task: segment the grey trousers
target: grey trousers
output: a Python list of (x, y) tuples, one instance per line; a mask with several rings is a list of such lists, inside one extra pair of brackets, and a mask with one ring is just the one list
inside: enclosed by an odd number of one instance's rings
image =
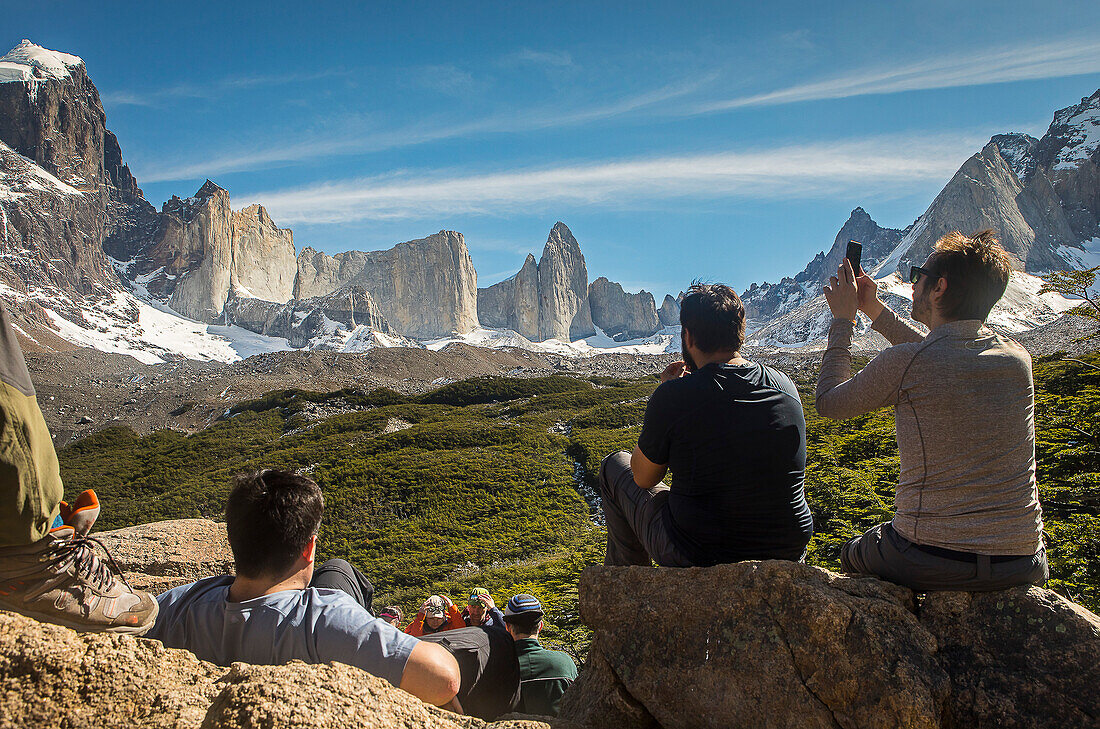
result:
[(1034, 555), (1007, 560), (979, 555), (974, 555), (974, 562), (927, 553), (896, 532), (889, 522), (875, 527), (844, 545), (841, 554), (842, 570), (849, 573), (874, 575), (917, 591), (994, 591), (1022, 585), (1043, 584), (1049, 575), (1045, 551), (1041, 549)]
[(345, 560), (336, 558), (328, 561), (316, 568), (309, 587), (336, 589), (340, 590), (348, 594), (373, 615), (372, 604), (374, 592), (374, 587), (370, 581), (362, 572)]
[(609, 454), (601, 464), (599, 481), (608, 534), (604, 565), (651, 565), (651, 560), (661, 566), (672, 567), (693, 566), (673, 543), (668, 532), (666, 517), (669, 488), (661, 483), (650, 489), (643, 489), (635, 483), (630, 466), (630, 454), (624, 451)]

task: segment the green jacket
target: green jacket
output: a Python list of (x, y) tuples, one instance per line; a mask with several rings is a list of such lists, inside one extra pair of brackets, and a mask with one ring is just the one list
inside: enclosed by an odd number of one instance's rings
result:
[(573, 660), (564, 652), (544, 649), (536, 638), (515, 640), (515, 648), (520, 668), (521, 688), (521, 700), (517, 711), (527, 714), (557, 716), (562, 695), (578, 676), (577, 668)]

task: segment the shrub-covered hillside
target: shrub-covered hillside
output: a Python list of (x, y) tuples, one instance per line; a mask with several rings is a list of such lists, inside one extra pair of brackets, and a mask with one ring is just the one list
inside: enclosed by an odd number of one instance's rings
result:
[[(220, 518), (233, 473), (275, 466), (308, 472), (324, 489), (327, 508), (322, 528), (321, 557), (343, 556), (361, 567), (378, 587), (377, 605), (394, 600), (413, 613), (426, 595), (443, 590), (459, 600), (472, 586), (487, 586), (499, 604), (521, 590), (536, 594), (549, 606), (550, 640), (583, 652), (585, 641), (576, 608), (576, 579), (584, 565), (601, 561), (604, 536), (592, 503), (599, 461), (609, 450), (633, 447), (655, 379), (625, 380), (557, 376), (535, 379), (481, 378), (451, 384), (415, 399), (389, 391), (320, 393), (287, 389), (232, 407), (224, 420), (190, 436), (164, 430), (141, 439), (124, 427), (107, 428), (66, 448), (60, 453), (67, 497), (92, 486), (106, 504), (99, 529), (172, 518), (195, 517)], [(1100, 371), (1079, 363), (1051, 359), (1036, 362), (1039, 470), (1053, 572), (1050, 586), (1096, 610), (1100, 601)], [(891, 410), (841, 422), (822, 419), (812, 408), (812, 383), (802, 383), (809, 435), (807, 490), (818, 530), (810, 546), (809, 562), (836, 569), (841, 543), (890, 516), (898, 465)]]

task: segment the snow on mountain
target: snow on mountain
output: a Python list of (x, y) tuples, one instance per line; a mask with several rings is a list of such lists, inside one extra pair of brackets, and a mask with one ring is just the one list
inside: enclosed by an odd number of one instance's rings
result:
[(81, 191), (63, 182), (27, 158), (17, 153), (0, 140), (0, 156), (6, 163), (0, 167), (0, 200), (14, 200), (35, 191), (53, 192), (65, 195), (82, 195)]
[(1061, 110), (1055, 117), (1053, 126), (1065, 126), (1070, 132), (1062, 148), (1055, 159), (1051, 169), (1058, 170), (1075, 169), (1083, 162), (1091, 158), (1100, 146), (1100, 95), (1094, 95), (1080, 105)]
[[(1063, 297), (1055, 293), (1038, 294), (1043, 282), (1041, 278), (1023, 272), (1013, 271), (1005, 294), (992, 311), (987, 323), (992, 328), (1005, 334), (1012, 335), (1049, 323), (1080, 302)], [(799, 348), (822, 346), (832, 320), (832, 315), (824, 296), (820, 294), (802, 305), (798, 310), (755, 329), (748, 337), (748, 345), (759, 347)], [(912, 285), (904, 281), (896, 271), (877, 277), (880, 298), (900, 315), (911, 316)], [(870, 321), (861, 313), (856, 328), (857, 336), (870, 333)]]
[(647, 337), (625, 341), (616, 341), (598, 328), (596, 335), (570, 342), (554, 339), (536, 343), (509, 329), (496, 329), (478, 328), (464, 335), (437, 339), (423, 342), (428, 349), (437, 351), (452, 343), (462, 343), (495, 349), (513, 347), (535, 352), (544, 352), (573, 357), (586, 357), (604, 353), (639, 354), (662, 354), (680, 351), (680, 326), (666, 327)]
[(83, 60), (76, 56), (44, 48), (25, 39), (0, 59), (0, 83), (35, 81), (47, 77), (58, 79), (68, 78), (70, 74), (69, 69), (85, 65)]

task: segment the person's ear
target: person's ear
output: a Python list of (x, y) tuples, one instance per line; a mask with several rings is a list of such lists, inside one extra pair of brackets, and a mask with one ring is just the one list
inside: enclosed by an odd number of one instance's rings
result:
[(307, 563), (311, 563), (315, 561), (317, 541), (317, 536), (315, 533), (310, 539), (302, 553), (301, 556)]
[(695, 345), (694, 338), (690, 330), (684, 328), (682, 329), (683, 333), (684, 343), (685, 347), (695, 349)]
[(929, 293), (930, 298), (932, 302), (938, 304), (945, 295), (948, 287), (948, 282), (946, 278), (941, 276), (937, 280), (935, 285)]

